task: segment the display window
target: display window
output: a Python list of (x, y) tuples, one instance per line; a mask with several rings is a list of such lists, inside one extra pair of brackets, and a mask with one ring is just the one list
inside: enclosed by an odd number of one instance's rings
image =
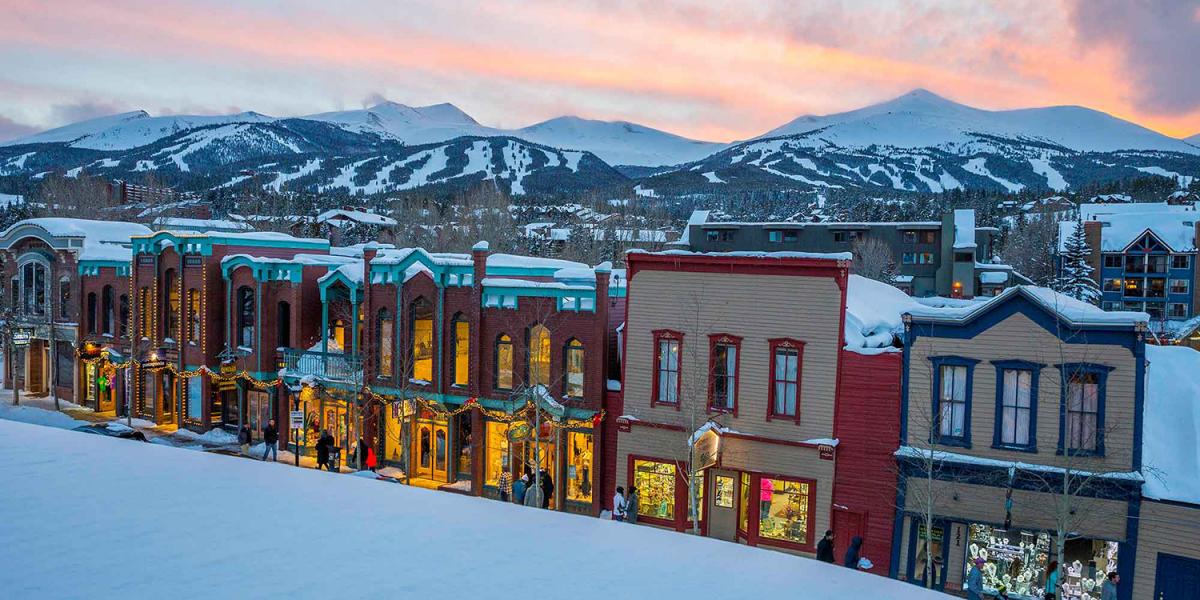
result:
[(915, 547), (909, 575), (910, 579), (917, 581), (926, 582), (931, 578), (938, 590), (943, 582), (944, 557), (944, 528), (939, 525), (934, 525), (927, 535), (925, 523), (919, 523), (915, 529)]
[[(969, 571), (969, 567), (976, 558), (984, 558), (983, 585), (986, 592), (995, 593), (1002, 587), (1014, 598), (1041, 598), (1045, 594), (1046, 568), (1053, 556), (1053, 542), (1049, 533), (997, 528), (981, 524), (970, 524), (969, 529), (969, 542), (965, 559), (964, 578)], [(1064, 547), (1064, 559), (1060, 574), (1060, 598), (1064, 600), (1091, 600), (1099, 597), (1101, 587), (1108, 571), (1117, 571), (1118, 542), (1081, 538), (1067, 541)]]
[(589, 433), (571, 431), (567, 433), (566, 448), (568, 459), (566, 476), (568, 484), (567, 491), (567, 499), (571, 501), (588, 503), (592, 502), (593, 452), (593, 436)]
[(732, 508), (734, 499), (734, 478), (727, 476), (721, 476), (719, 475), (715, 477), (714, 486), (714, 502), (715, 506), (723, 508)]
[(405, 458), (405, 423), (415, 413), (410, 401), (396, 401), (389, 404), (384, 411), (384, 448), (383, 461), (403, 466)]
[(497, 422), (486, 422), (486, 454), (485, 485), (498, 486), (500, 474), (511, 467), (510, 452), (510, 442), (508, 436), (511, 425), (507, 423)]
[(677, 478), (675, 465), (671, 463), (634, 459), (633, 464), (633, 485), (637, 488), (640, 500), (638, 506), (638, 517), (670, 521), (675, 521), (676, 484)]
[(809, 482), (764, 477), (760, 477), (759, 502), (759, 529), (758, 534), (761, 539), (800, 545), (809, 545), (811, 532), (810, 520), (813, 510), (813, 485)]
[(749, 516), (750, 478), (749, 474), (744, 472), (740, 474), (740, 480), (739, 485), (740, 489), (739, 502), (739, 524), (738, 529), (745, 536), (749, 530)]

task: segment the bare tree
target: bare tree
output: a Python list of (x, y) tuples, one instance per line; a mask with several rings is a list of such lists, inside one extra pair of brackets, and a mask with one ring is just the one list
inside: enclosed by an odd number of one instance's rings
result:
[(1040, 213), (1021, 215), (1015, 224), (1006, 234), (1000, 256), (1018, 272), (1032, 280), (1036, 285), (1049, 286), (1058, 274), (1054, 258), (1058, 247), (1059, 223), (1057, 213), (1048, 209)]
[(867, 237), (856, 240), (852, 247), (853, 262), (852, 267), (853, 272), (864, 277), (893, 285), (896, 272), (896, 266), (893, 252), (890, 246), (878, 238)]

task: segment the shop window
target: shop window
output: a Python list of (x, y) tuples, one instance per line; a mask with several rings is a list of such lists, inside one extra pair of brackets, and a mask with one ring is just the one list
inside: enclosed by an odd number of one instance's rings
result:
[(812, 483), (808, 482), (762, 477), (760, 481), (759, 506), (760, 513), (759, 538), (804, 546), (810, 545), (811, 525), (810, 520), (813, 510), (814, 493)]
[[(277, 304), (276, 316), (277, 322), (277, 339), (276, 348), (287, 348), (291, 347), (291, 310), (290, 303), (280, 300)], [(195, 301), (195, 306), (198, 312), (199, 304), (198, 295)]]
[(1103, 281), (1103, 291), (1108, 292), (1121, 292), (1123, 288), (1121, 278), (1105, 278)]
[(495, 360), (496, 370), (495, 387), (499, 390), (513, 390), (513, 345), (510, 336), (502, 333), (497, 339), (495, 346)]
[(150, 371), (143, 371), (142, 384), (142, 400), (141, 405), (143, 413), (148, 415), (153, 416), (156, 408), (159, 389), (157, 389), (155, 374)]
[(584, 346), (579, 340), (573, 339), (568, 342), (565, 352), (565, 392), (567, 397), (576, 398), (582, 398), (584, 394)]
[(93, 334), (97, 333), (97, 323), (98, 301), (97, 295), (93, 292), (87, 294), (86, 307), (86, 329), (88, 333)]
[(775, 339), (770, 341), (771, 358), (770, 383), (769, 392), (770, 396), (768, 417), (790, 418), (799, 421), (800, 384), (802, 365), (803, 342), (789, 339)]
[(393, 334), (394, 330), (394, 323), (387, 309), (382, 309), (378, 312), (377, 323), (377, 348), (378, 376), (384, 378), (391, 378), (393, 374), (394, 362), (393, 358), (394, 346)]
[(118, 337), (127, 337), (129, 330), (130, 306), (129, 301), (129, 297), (124, 293), (119, 296)]
[(902, 252), (902, 263), (909, 265), (916, 264), (917, 260), (917, 253), (913, 252)]
[(491, 486), (498, 486), (500, 474), (511, 467), (509, 433), (511, 424), (507, 423), (488, 421), (486, 425), (486, 455), (485, 484)]
[(153, 338), (153, 315), (152, 306), (150, 300), (150, 289), (147, 287), (141, 287), (139, 291), (138, 307), (140, 319), (140, 335), (145, 338)]
[(1081, 364), (1076, 363), (1059, 365), (1066, 383), (1063, 391), (1064, 395), (1060, 416), (1060, 450), (1075, 455), (1102, 455), (1104, 450), (1103, 441), (1105, 381), (1109, 368), (1101, 365)]
[(676, 468), (674, 464), (647, 460), (633, 460), (633, 486), (637, 488), (639, 496), (638, 513), (639, 517), (669, 521), (675, 521)]
[(107, 285), (102, 288), (101, 299), (101, 332), (106, 335), (110, 336), (114, 334), (114, 326), (116, 319), (113, 286)]
[(934, 429), (931, 442), (943, 444), (970, 447), (970, 409), (972, 377), (975, 360), (955, 357), (932, 357), (935, 371), (934, 391)]
[(55, 386), (66, 387), (74, 387), (75, 350), (70, 342), (56, 342), (55, 363)]
[(254, 291), (248, 286), (242, 286), (237, 293), (237, 342), (240, 347), (253, 348), (254, 344), (254, 333), (255, 302)]
[(197, 423), (201, 422), (203, 415), (202, 385), (201, 378), (197, 377), (186, 379), (187, 393), (187, 409), (186, 414), (190, 420)]
[(470, 323), (459, 314), (453, 322), (453, 374), (452, 385), (464, 387), (469, 384), (470, 350)]
[(412, 371), (409, 377), (419, 382), (432, 382), (433, 350), (433, 314), (432, 307), (428, 301), (423, 298), (419, 298), (411, 304), (411, 341)]
[(527, 369), (529, 386), (533, 387), (539, 385), (550, 386), (550, 357), (551, 353), (550, 332), (544, 325), (538, 324), (531, 327), (528, 332)]
[(1019, 361), (996, 361), (995, 365), (997, 372), (998, 398), (997, 402), (995, 446), (1026, 450), (1034, 450), (1036, 445), (1036, 413), (1038, 365), (1027, 364)]
[[(969, 524), (968, 529), (968, 543), (964, 564), (964, 576), (976, 557), (985, 560), (982, 581), (985, 594), (995, 594), (1003, 585), (1011, 596), (1041, 598), (1050, 590), (1045, 590), (1047, 564), (1056, 554), (1052, 537), (1048, 533), (999, 528), (981, 524)], [(1108, 572), (1118, 570), (1118, 542), (1083, 538), (1074, 538), (1067, 541), (1063, 549), (1064, 557), (1059, 580), (1061, 597), (1065, 600), (1080, 600), (1097, 597)]]
[(653, 333), (656, 356), (653, 367), (655, 385), (652, 391), (651, 404), (665, 404), (678, 405), (681, 385), (680, 370), (682, 333), (666, 330), (658, 330)]
[(723, 334), (710, 335), (709, 402), (709, 410), (737, 413), (737, 401), (740, 337)]
[(717, 475), (714, 481), (714, 506), (724, 508), (732, 508), (734, 499), (734, 478), (729, 476)]
[(201, 307), (199, 290), (193, 289), (189, 289), (186, 294), (187, 300), (187, 328), (185, 332), (186, 340), (194, 344), (200, 342), (201, 336)]
[(588, 503), (592, 502), (593, 492), (592, 482), (593, 474), (593, 436), (589, 433), (571, 431), (567, 433), (567, 446), (568, 458), (566, 475), (568, 484), (567, 491), (567, 499), (575, 502)]
[(180, 314), (181, 302), (180, 293), (176, 271), (172, 269), (167, 269), (165, 276), (165, 286), (167, 298), (167, 304), (164, 319), (164, 337), (173, 341), (178, 339), (179, 318)]
[(749, 512), (750, 508), (749, 501), (751, 495), (750, 490), (750, 478), (748, 473), (742, 472), (740, 475), (739, 488), (740, 492), (739, 497), (739, 521), (738, 530), (745, 535), (749, 530)]

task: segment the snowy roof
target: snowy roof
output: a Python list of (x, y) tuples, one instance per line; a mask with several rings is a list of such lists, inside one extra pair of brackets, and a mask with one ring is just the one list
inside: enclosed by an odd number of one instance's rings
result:
[(852, 260), (852, 252), (835, 252), (827, 253), (782, 251), (778, 252), (756, 251), (703, 252), (696, 252), (684, 250), (667, 250), (652, 252), (639, 249), (631, 249), (626, 254), (644, 254), (662, 256), (698, 256), (721, 257), (742, 257), (783, 259), (798, 258), (840, 260)]
[(849, 278), (846, 300), (846, 313), (844, 325), (846, 348), (883, 348), (892, 346), (895, 336), (903, 332), (902, 314), (914, 309), (923, 308), (914, 299), (898, 289), (888, 284), (852, 274)]
[(324, 223), (336, 219), (353, 221), (357, 223), (382, 226), (393, 226), (397, 225), (397, 221), (393, 218), (381, 215), (371, 212), (346, 209), (335, 209), (323, 212), (316, 217), (317, 223)]
[(567, 260), (497, 253), (489, 255), (486, 264), (487, 268), (519, 268), (542, 269), (588, 268), (586, 264)]
[(154, 228), (172, 230), (205, 232), (210, 231), (224, 231), (228, 232), (253, 231), (252, 227), (245, 222), (230, 220), (201, 219), (172, 217), (159, 217), (153, 220)]
[(240, 259), (249, 260), (259, 264), (268, 265), (289, 265), (298, 264), (304, 266), (331, 266), (348, 264), (355, 262), (354, 258), (329, 254), (319, 254), (299, 253), (290, 258), (265, 257), (248, 254), (235, 254), (224, 257), (221, 262), (223, 265), (232, 261)]
[(327, 273), (318, 279), (319, 284), (323, 283), (339, 275), (343, 276), (352, 283), (361, 284), (364, 282), (364, 266), (362, 262), (358, 261), (352, 261), (332, 269)]
[(1083, 302), (1043, 287), (1023, 285), (1018, 285), (1008, 288), (996, 296), (959, 307), (950, 306), (934, 307), (918, 302), (918, 306), (906, 312), (918, 320), (944, 322), (965, 322), (1007, 301), (1017, 295), (1021, 295), (1050, 312), (1057, 315), (1069, 324), (1075, 326), (1097, 326), (1130, 327), (1149, 321), (1149, 316), (1143, 312), (1121, 311), (1105, 311), (1096, 306)]
[(595, 287), (584, 285), (574, 285), (557, 281), (535, 281), (523, 279), (507, 278), (488, 277), (483, 279), (482, 284), (485, 287), (526, 288), (533, 288), (552, 289), (576, 291), (592, 291)]
[(1143, 462), (1145, 469), (1144, 495), (1154, 499), (1200, 504), (1200, 378), (1185, 375), (1200, 372), (1200, 352), (1185, 346), (1168, 346), (1146, 345), (1146, 357), (1149, 363), (1146, 375), (1146, 392), (1144, 408), (1143, 451)]
[(1079, 206), (1080, 219), (1087, 221), (1095, 220), (1099, 217), (1123, 214), (1138, 213), (1178, 213), (1185, 212), (1196, 213), (1196, 208), (1192, 206), (1180, 205), (1173, 205), (1162, 202), (1156, 203), (1108, 204), (1084, 203)]
[(989, 271), (981, 272), (979, 276), (982, 284), (1003, 284), (1009, 279), (1009, 272), (1002, 270), (998, 270), (996, 271)]
[(954, 248), (958, 249), (975, 248), (975, 211), (972, 209), (956, 209), (953, 214), (954, 222)]
[(678, 245), (687, 246), (690, 242), (689, 230), (691, 225), (696, 225), (705, 223), (709, 217), (710, 211), (704, 210), (693, 210), (685, 226), (679, 239), (671, 243)]
[[(1108, 215), (1096, 214), (1092, 220), (1101, 222), (1101, 252), (1121, 252), (1148, 231), (1152, 233), (1172, 250), (1178, 252), (1192, 252), (1197, 250), (1195, 227), (1196, 221), (1200, 219), (1200, 214), (1193, 212), (1147, 212), (1130, 212)], [(1059, 235), (1058, 246), (1060, 252), (1064, 251), (1066, 242), (1074, 231), (1077, 221), (1061, 221), (1059, 225)]]
[(471, 266), (473, 262), (470, 254), (456, 253), (431, 253), (421, 248), (387, 248), (379, 251), (372, 261), (372, 265), (396, 265), (404, 261), (415, 253), (420, 254), (424, 259), (433, 264), (445, 266)]
[(9, 245), (19, 240), (15, 236), (20, 236), (23, 228), (32, 227), (40, 230), (50, 236), (58, 238), (73, 238), (82, 240), (81, 246), (71, 245), (79, 248), (79, 260), (93, 260), (128, 261), (131, 257), (131, 237), (153, 233), (149, 228), (141, 224), (117, 221), (105, 221), (70, 218), (33, 218), (17, 222), (0, 234), (0, 244)]

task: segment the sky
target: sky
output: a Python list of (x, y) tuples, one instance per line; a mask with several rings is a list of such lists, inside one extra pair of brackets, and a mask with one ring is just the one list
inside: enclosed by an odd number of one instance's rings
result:
[(922, 88), (979, 108), (1002, 109), (1068, 104), (1089, 106), (1178, 138), (1200, 133), (1200, 0), (758, 0), (751, 2), (695, 0), (241, 0), (57, 0), (51, 5), (35, 0), (0, 0), (0, 141), (87, 118), (139, 109), (155, 114), (219, 114), (251, 110), (280, 117), (359, 108), (387, 99), (413, 106), (451, 102), (485, 125), (512, 128), (567, 114), (606, 120), (628, 120), (697, 139), (728, 141), (753, 137), (803, 114), (825, 114), (857, 108)]

